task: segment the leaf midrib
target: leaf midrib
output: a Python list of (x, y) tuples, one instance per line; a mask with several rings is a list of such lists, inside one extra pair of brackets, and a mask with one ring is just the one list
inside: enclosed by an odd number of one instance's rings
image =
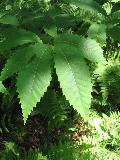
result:
[[(78, 89), (79, 97), (80, 97), (82, 96), (80, 95), (79, 91), (80, 89), (76, 81), (74, 73), (68, 60), (67, 59), (66, 55), (62, 53), (62, 50), (61, 53), (66, 61), (71, 71), (73, 76), (74, 82), (76, 85), (77, 91)], [(80, 98), (80, 101), (81, 99), (81, 104), (83, 104), (82, 101), (82, 99)]]

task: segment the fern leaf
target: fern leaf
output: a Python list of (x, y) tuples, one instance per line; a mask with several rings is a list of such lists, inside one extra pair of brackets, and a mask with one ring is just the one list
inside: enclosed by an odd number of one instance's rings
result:
[(102, 14), (106, 15), (106, 13), (104, 9), (98, 4), (100, 3), (98, 3), (93, 0), (70, 0), (71, 4), (72, 4), (82, 9), (92, 12), (102, 13)]
[(76, 55), (74, 55), (74, 49), (75, 48), (71, 47), (70, 48), (65, 45), (60, 46), (62, 47), (56, 46), (55, 49), (55, 53), (56, 51), (55, 58), (55, 66), (59, 81), (60, 81), (60, 85), (65, 95), (67, 100), (69, 100), (70, 104), (73, 105), (74, 109), (75, 109), (80, 113), (83, 118), (87, 119), (88, 114), (91, 101), (91, 95), (92, 87), (91, 83), (89, 70), (87, 65), (85, 62), (84, 58), (78, 54)]
[[(35, 58), (30, 64), (26, 66), (26, 68), (18, 74), (17, 86), (17, 90), (19, 94), (20, 101), (22, 109), (24, 122), (25, 123), (28, 117), (33, 109), (36, 105), (36, 103), (40, 101), (41, 97), (43, 97), (44, 93), (45, 92), (47, 91), (47, 87), (48, 87), (51, 80), (51, 71), (50, 67), (51, 63), (51, 57), (48, 51), (45, 52), (45, 49), (43, 54), (39, 56), (41, 58)], [(38, 51), (39, 53), (39, 50)]]
[(21, 45), (33, 42), (40, 42), (40, 41), (39, 37), (35, 34), (29, 31), (23, 30), (25, 29), (20, 29), (13, 27), (8, 27), (10, 28), (4, 27), (5, 28), (1, 27), (0, 28), (0, 53), (6, 50), (9, 50), (10, 49), (18, 46)]
[(70, 46), (74, 47), (74, 50), (77, 50), (77, 54), (79, 54), (84, 57), (93, 62), (98, 62), (105, 63), (105, 58), (103, 56), (103, 51), (99, 45), (96, 41), (88, 38), (81, 37), (77, 35), (68, 34), (65, 34), (61, 35), (57, 37), (56, 37), (55, 41), (56, 45), (66, 44), (68, 47), (69, 48)]

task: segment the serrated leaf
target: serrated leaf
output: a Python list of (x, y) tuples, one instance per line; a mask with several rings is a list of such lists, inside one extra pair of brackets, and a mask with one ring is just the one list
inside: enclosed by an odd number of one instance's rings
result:
[(84, 57), (93, 62), (105, 63), (105, 58), (103, 56), (103, 51), (99, 45), (95, 40), (87, 38), (81, 37), (77, 35), (67, 34), (62, 34), (64, 35), (60, 35), (56, 37), (55, 41), (56, 45), (66, 44), (68, 47), (69, 48), (70, 46), (74, 47), (74, 50), (77, 50), (77, 53)]
[(106, 13), (104, 9), (98, 4), (100, 3), (98, 3), (93, 0), (68, 0), (72, 3), (71, 4), (75, 5), (80, 8), (88, 11), (93, 12), (101, 13), (105, 15), (106, 15)]
[(106, 25), (102, 24), (97, 24), (95, 23), (91, 25), (88, 31), (88, 36), (93, 39), (94, 39), (99, 43), (100, 43), (101, 46), (104, 46), (106, 42), (106, 37), (107, 39), (106, 34)]
[[(31, 112), (36, 105), (36, 103), (40, 101), (41, 97), (43, 97), (44, 93), (45, 92), (47, 91), (47, 87), (49, 86), (51, 79), (51, 67), (50, 69), (51, 63), (51, 56), (48, 50), (45, 51), (44, 49), (44, 53), (43, 53), (38, 57), (33, 60), (30, 64), (26, 66), (26, 68), (18, 74), (17, 86), (17, 90), (19, 94), (20, 101), (23, 115), (24, 123), (26, 123), (26, 121)], [(38, 51), (39, 53), (39, 50)]]
[(74, 109), (76, 109), (81, 115), (84, 119), (87, 119), (88, 117), (90, 104), (91, 102), (91, 94), (92, 88), (89, 70), (87, 65), (83, 57), (78, 54), (75, 55), (74, 53), (74, 49), (71, 45), (70, 49), (68, 46), (64, 45), (60, 46), (56, 46), (55, 49), (55, 64), (56, 72), (58, 76), (58, 80), (60, 81), (60, 85), (62, 89), (63, 93), (66, 97), (67, 100), (69, 100), (70, 104), (73, 105)]
[(40, 41), (39, 37), (35, 34), (29, 31), (22, 29), (14, 27), (8, 27), (10, 28), (4, 27), (0, 27), (0, 53), (6, 50), (8, 50), (15, 47), (25, 44), (33, 42), (40, 42)]
[(2, 81), (9, 77), (15, 73), (16, 73), (23, 70), (24, 68), (28, 63), (28, 62), (34, 55), (39, 56), (43, 53), (42, 52), (46, 51), (44, 50), (48, 48), (50, 50), (49, 46), (47, 46), (43, 44), (38, 43), (38, 44), (33, 45), (23, 48), (20, 49), (15, 51), (9, 59), (8, 58), (6, 65), (5, 63), (5, 67), (4, 67), (2, 72), (1, 73), (0, 80)]
[(31, 57), (32, 57), (33, 53), (32, 51), (31, 53), (32, 47), (25, 47), (27, 48), (23, 48), (19, 50), (18, 50), (8, 59), (6, 64), (1, 73), (0, 80), (2, 80), (2, 81), (6, 79), (12, 75), (13, 74), (23, 69)]

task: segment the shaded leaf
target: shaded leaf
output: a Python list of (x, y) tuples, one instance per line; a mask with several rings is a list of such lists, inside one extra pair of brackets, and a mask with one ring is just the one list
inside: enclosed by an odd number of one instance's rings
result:
[(0, 27), (0, 53), (6, 50), (8, 50), (17, 46), (18, 46), (29, 43), (34, 42), (40, 42), (40, 41), (39, 37), (35, 34), (29, 31), (27, 31), (23, 29), (12, 27), (6, 28), (8, 27)]
[(114, 40), (118, 40), (120, 43), (120, 25), (117, 25), (112, 28), (108, 29), (108, 35), (114, 39)]

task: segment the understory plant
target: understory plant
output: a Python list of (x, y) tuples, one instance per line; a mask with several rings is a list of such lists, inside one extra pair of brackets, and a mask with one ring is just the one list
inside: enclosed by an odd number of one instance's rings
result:
[(21, 153), (21, 152), (17, 145), (11, 142), (5, 142), (5, 149), (4, 151), (0, 153), (0, 159), (3, 160), (9, 159), (10, 160), (47, 160), (47, 157), (42, 155), (42, 154), (38, 149), (34, 150), (31, 150), (28, 152), (29, 151), (25, 152)]

